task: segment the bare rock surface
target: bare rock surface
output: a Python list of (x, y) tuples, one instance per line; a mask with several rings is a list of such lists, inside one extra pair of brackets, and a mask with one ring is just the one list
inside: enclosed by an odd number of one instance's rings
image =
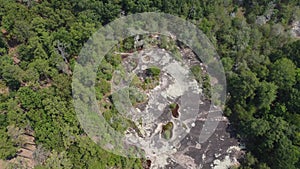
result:
[[(127, 99), (119, 100), (116, 107), (119, 111), (124, 113), (124, 116), (130, 117), (142, 134), (142, 138), (135, 130), (128, 130), (125, 136), (127, 144), (134, 145), (143, 149), (147, 159), (151, 161), (151, 168), (170, 168), (175, 169), (188, 168), (192, 169), (201, 168), (227, 168), (234, 165), (238, 165), (237, 160), (242, 153), (237, 139), (233, 138), (228, 129), (229, 123), (226, 117), (213, 116), (210, 120), (217, 121), (218, 125), (214, 131), (202, 131), (209, 129), (209, 123), (205, 123), (208, 117), (209, 113), (213, 113), (210, 101), (204, 98), (202, 86), (198, 84), (191, 74), (190, 67), (195, 64), (203, 66), (201, 69), (205, 72), (205, 66), (197, 60), (195, 55), (190, 49), (183, 49), (180, 51), (182, 55), (182, 60), (174, 59), (171, 54), (160, 48), (150, 48), (128, 55), (123, 60), (126, 74), (122, 78), (120, 74), (114, 74), (120, 79), (124, 79), (112, 87), (115, 91), (121, 90), (131, 82), (133, 76), (137, 74), (142, 75), (145, 70), (152, 66), (156, 66), (161, 69), (159, 84), (152, 89), (145, 91), (148, 98), (147, 102), (134, 108)], [(167, 139), (162, 137), (164, 125), (171, 122), (172, 124), (171, 138)], [(168, 107), (175, 102), (177, 106), (178, 117), (172, 116), (172, 110)], [(214, 107), (215, 112), (221, 108)], [(141, 124), (136, 122), (141, 120)], [(207, 133), (207, 137), (202, 135)], [(144, 77), (138, 77), (143, 79)]]

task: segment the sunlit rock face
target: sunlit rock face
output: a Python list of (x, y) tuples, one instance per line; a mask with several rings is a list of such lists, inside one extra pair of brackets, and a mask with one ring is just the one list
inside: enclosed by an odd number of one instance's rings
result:
[[(210, 139), (203, 143), (199, 140), (199, 136), (210, 109), (210, 101), (203, 96), (201, 83), (197, 82), (191, 72), (190, 68), (194, 65), (202, 65), (202, 71), (206, 68), (197, 60), (195, 55), (187, 49), (181, 49), (182, 58), (177, 58), (163, 49), (157, 48), (149, 48), (132, 54), (123, 59), (122, 63), (123, 67), (119, 71), (115, 71), (114, 78), (118, 80), (111, 86), (116, 94), (114, 103), (119, 112), (125, 117), (129, 118), (136, 124), (136, 129), (128, 129), (125, 135), (124, 142), (142, 149), (147, 159), (151, 161), (151, 168), (198, 168), (207, 167), (211, 168), (215, 167), (228, 165), (228, 157), (231, 165), (236, 162), (236, 157), (232, 156), (233, 152), (228, 152), (229, 147), (237, 145), (237, 141), (229, 136), (231, 135), (226, 131), (228, 124), (227, 118), (216, 118), (220, 123), (215, 133), (211, 133)], [(147, 97), (146, 101), (136, 105), (132, 105), (129, 98), (116, 96), (129, 86), (138, 88), (136, 89)], [(138, 78), (142, 82), (147, 84), (143, 87), (133, 86), (132, 82), (134, 78)], [(155, 77), (150, 77), (149, 68), (154, 69), (159, 69)]]
[(300, 21), (294, 21), (292, 25), (291, 33), (293, 37), (300, 38)]

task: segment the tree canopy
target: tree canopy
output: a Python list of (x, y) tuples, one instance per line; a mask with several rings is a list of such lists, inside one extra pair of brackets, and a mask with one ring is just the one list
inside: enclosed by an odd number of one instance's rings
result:
[[(247, 152), (240, 168), (274, 169), (295, 169), (300, 167), (300, 39), (290, 36), (291, 25), (300, 18), (299, 9), (299, 1), (260, 0), (242, 1), (220, 0), (114, 0), (110, 1), (106, 0), (53, 0), (43, 1), (21, 0), (17, 1), (9, 0), (0, 0), (0, 159), (7, 160), (14, 158), (21, 145), (16, 142), (8, 132), (9, 126), (14, 126), (25, 131), (33, 130), (36, 144), (43, 147), (44, 159), (40, 160), (36, 168), (142, 168), (144, 160), (124, 158), (105, 151), (88, 138), (79, 124), (73, 107), (71, 85), (72, 73), (76, 60), (83, 45), (93, 33), (102, 26), (119, 17), (139, 12), (165, 12), (181, 17), (193, 23), (204, 32), (215, 47), (220, 56), (226, 72), (228, 96), (225, 112), (235, 130), (237, 137), (246, 144)], [(114, 57), (106, 57), (101, 65), (97, 74), (96, 92), (98, 101), (110, 93), (110, 82), (113, 71), (121, 61), (121, 55)], [(111, 104), (101, 102), (106, 109), (104, 114), (107, 119), (115, 119), (121, 121)], [(209, 87), (209, 78), (198, 76), (203, 71), (198, 67), (191, 67), (192, 71), (198, 81)], [(120, 42), (120, 47), (123, 52), (132, 48), (134, 43), (132, 37)], [(146, 72), (152, 76), (159, 76), (161, 70), (154, 67)], [(124, 126), (120, 124), (111, 124), (115, 128), (123, 130)], [(160, 45), (166, 49), (169, 45), (165, 42)], [(142, 101), (135, 96), (133, 103)]]

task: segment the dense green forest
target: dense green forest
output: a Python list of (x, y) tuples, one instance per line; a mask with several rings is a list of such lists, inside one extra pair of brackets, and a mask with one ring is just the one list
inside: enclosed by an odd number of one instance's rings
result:
[[(194, 24), (206, 34), (215, 47), (220, 56), (226, 72), (228, 97), (224, 114), (229, 118), (237, 136), (247, 146), (247, 153), (241, 161), (241, 169), (255, 168), (260, 169), (297, 169), (300, 165), (300, 46), (299, 37), (292, 36), (290, 32), (293, 23), (300, 20), (300, 2), (296, 0), (158, 0), (23, 0), (0, 0), (0, 151), (0, 159), (6, 161), (15, 158), (20, 147), (24, 147), (24, 135), (35, 138), (36, 148), (34, 158), (37, 164), (36, 169), (53, 168), (142, 168), (145, 164), (145, 160), (124, 158), (107, 152), (99, 147), (89, 138), (85, 134), (77, 120), (72, 101), (71, 89), (72, 71), (77, 57), (83, 45), (97, 29), (121, 16), (141, 12), (163, 12), (172, 14), (188, 20)], [(109, 86), (107, 82), (111, 77), (112, 69), (118, 60), (113, 60), (105, 59), (106, 66), (100, 70), (104, 71), (97, 94), (100, 98), (108, 92)], [(16, 163), (7, 165), (13, 168), (22, 168), (21, 164)], [(108, 110), (107, 114), (114, 113), (114, 109)], [(125, 50), (127, 45), (121, 43)]]

